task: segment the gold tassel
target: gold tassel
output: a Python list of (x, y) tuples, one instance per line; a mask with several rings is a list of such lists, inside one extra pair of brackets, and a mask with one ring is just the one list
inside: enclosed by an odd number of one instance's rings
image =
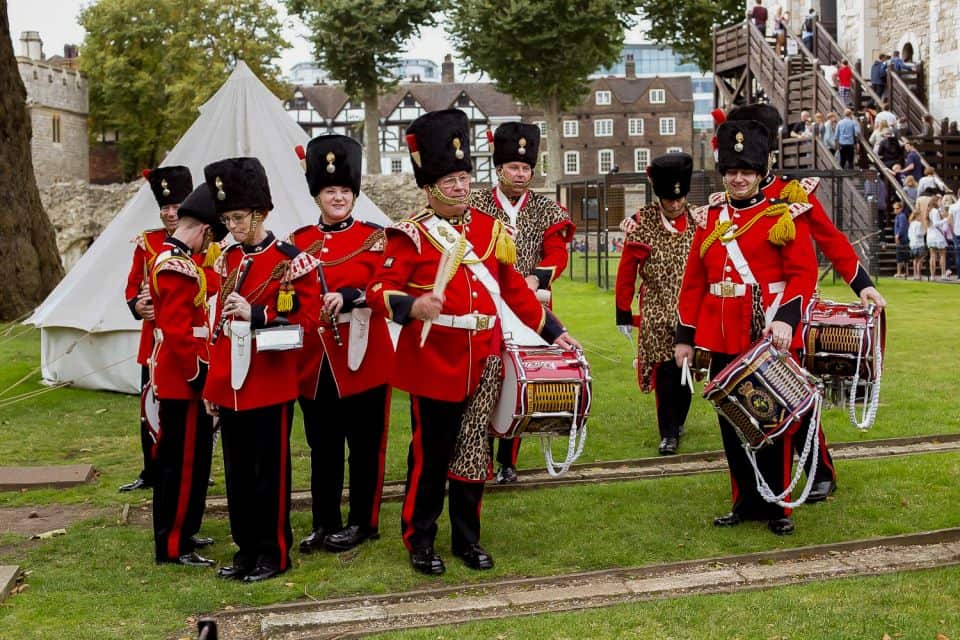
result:
[(204, 260), (201, 267), (208, 268), (213, 266), (221, 254), (219, 243), (211, 240), (207, 247)]
[(498, 235), (495, 248), (495, 254), (498, 261), (504, 264), (510, 265), (514, 265), (517, 259), (516, 246), (513, 239), (501, 223), (498, 222)]
[(780, 246), (782, 246), (795, 239), (796, 233), (796, 228), (792, 217), (789, 210), (781, 215), (777, 222), (769, 229), (768, 238), (771, 243)]
[(792, 203), (801, 203), (805, 204), (809, 202), (807, 194), (798, 180), (792, 180), (784, 186), (780, 193), (780, 199)]
[(286, 313), (292, 311), (293, 307), (294, 290), (291, 285), (284, 285), (278, 294), (277, 303), (277, 311), (281, 313)]

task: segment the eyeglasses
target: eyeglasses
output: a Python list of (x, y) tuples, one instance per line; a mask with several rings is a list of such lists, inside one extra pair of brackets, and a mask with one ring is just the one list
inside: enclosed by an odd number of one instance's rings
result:
[(225, 225), (238, 225), (251, 216), (253, 212), (249, 211), (241, 214), (229, 215), (221, 216), (220, 221)]
[(438, 181), (437, 185), (442, 189), (449, 190), (461, 185), (465, 186), (469, 186), (472, 179), (469, 174), (464, 174), (459, 176), (450, 176)]

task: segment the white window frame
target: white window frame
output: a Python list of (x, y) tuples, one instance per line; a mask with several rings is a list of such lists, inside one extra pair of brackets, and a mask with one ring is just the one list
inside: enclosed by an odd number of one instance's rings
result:
[(594, 120), (594, 137), (613, 137), (613, 119), (609, 118), (600, 118)]
[(628, 136), (640, 136), (644, 135), (644, 118), (630, 118), (628, 121)]
[(563, 137), (566, 138), (579, 137), (579, 121), (575, 119), (566, 119), (562, 121), (563, 129)]
[(395, 174), (394, 175), (403, 173), (403, 163), (402, 159), (396, 158), (390, 158), (390, 164), (391, 174)]
[(666, 153), (682, 153), (684, 148), (677, 146), (673, 147), (669, 147), (666, 149)]
[(544, 177), (548, 176), (548, 160), (549, 156), (547, 151), (540, 153), (539, 165), (540, 175)]
[(595, 92), (595, 104), (599, 106), (610, 105), (612, 102), (612, 96), (611, 91), (607, 90), (599, 90)]
[[(650, 162), (650, 149), (646, 148), (634, 148), (633, 152), (634, 160), (634, 170), (638, 173), (644, 173)], [(640, 159), (641, 154), (645, 155), (645, 160), (641, 164)]]
[(655, 89), (650, 89), (648, 96), (649, 102), (652, 104), (666, 104), (666, 94), (665, 89), (661, 88), (657, 88)]
[[(577, 151), (564, 151), (564, 175), (580, 175), (580, 153)], [(575, 165), (574, 171), (570, 169), (570, 162), (572, 159)]]
[[(597, 165), (599, 174), (606, 174), (610, 172), (615, 165), (615, 157), (613, 149), (600, 149), (597, 153)], [(609, 166), (605, 169), (603, 166), (603, 158), (605, 154), (609, 154)]]
[(541, 137), (548, 135), (547, 134), (547, 125), (546, 121), (535, 121), (531, 124), (533, 124), (539, 128)]
[(676, 117), (661, 117), (659, 120), (659, 132), (661, 136), (676, 135)]

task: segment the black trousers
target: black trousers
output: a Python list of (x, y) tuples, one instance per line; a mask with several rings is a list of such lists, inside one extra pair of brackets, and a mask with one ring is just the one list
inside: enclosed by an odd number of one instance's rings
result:
[(321, 372), (316, 397), (312, 399), (301, 397), (299, 401), (303, 412), (306, 438), (311, 450), (311, 486), (313, 529), (332, 533), (342, 529), (341, 500), (344, 482), (344, 446), (349, 447), (349, 510), (347, 525), (355, 525), (367, 530), (378, 530), (384, 474), (390, 407), (390, 386), (381, 386), (346, 397), (340, 397), (331, 371), (325, 359)]
[(501, 466), (516, 467), (518, 453), (523, 438), (500, 438), (497, 447), (496, 461)]
[(661, 438), (679, 438), (680, 428), (684, 425), (691, 404), (692, 394), (688, 386), (680, 382), (682, 369), (672, 360), (667, 360), (656, 365), (654, 371), (655, 395), (659, 433)]
[(846, 169), (853, 169), (855, 160), (855, 145), (839, 145), (840, 161), (841, 168)]
[(154, 460), (156, 456), (155, 449), (157, 445), (154, 435), (149, 428), (144, 409), (145, 396), (150, 384), (150, 372), (148, 367), (142, 365), (141, 370), (141, 392), (140, 415), (139, 427), (142, 453), (144, 462), (143, 467), (139, 475), (142, 480), (149, 485), (154, 484), (156, 475), (154, 468)]
[[(818, 430), (819, 449), (818, 462), (813, 481), (817, 483), (826, 482), (836, 482), (836, 473), (832, 457), (829, 451), (822, 428)], [(812, 416), (809, 412), (804, 418), (792, 438), (793, 448), (797, 455), (801, 455), (811, 424)], [(804, 465), (804, 469), (809, 479), (811, 467), (814, 459), (813, 455), (809, 455)]]
[[(442, 512), (449, 464), (456, 442), (467, 401), (447, 402), (411, 395), (412, 440), (409, 449), (406, 488), (401, 518), (401, 528), (404, 544), (410, 550), (434, 544), (437, 532), (437, 520)], [(451, 523), (452, 545), (453, 549), (462, 549), (479, 542), (480, 520), (484, 483), (463, 482), (449, 478), (449, 515)]]
[(194, 550), (191, 537), (199, 531), (204, 510), (210, 473), (212, 450), (212, 419), (205, 411), (200, 396), (191, 400), (160, 400), (160, 415), (164, 426), (157, 444), (157, 454), (154, 462), (155, 480), (153, 487), (153, 521), (156, 561), (173, 560)]
[(220, 408), (220, 419), (229, 517), (232, 538), (239, 548), (234, 558), (234, 566), (250, 569), (258, 564), (283, 570), (289, 567), (289, 551), (293, 540), (289, 516), (291, 478), (289, 440), (293, 411), (293, 401), (239, 412)]
[[(718, 416), (723, 445), (727, 460), (731, 481), (733, 504), (732, 511), (747, 520), (767, 520), (780, 518), (790, 515), (791, 510), (766, 502), (757, 491), (755, 474), (734, 427), (723, 416)], [(788, 486), (792, 463), (792, 455), (791, 434), (788, 432), (760, 450), (756, 454), (757, 467), (772, 491), (779, 495)], [(711, 357), (710, 374), (712, 379), (724, 368), (739, 356), (714, 352)]]

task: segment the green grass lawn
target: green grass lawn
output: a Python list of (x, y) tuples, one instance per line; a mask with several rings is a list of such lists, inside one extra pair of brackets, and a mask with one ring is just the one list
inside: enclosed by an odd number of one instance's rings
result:
[[(188, 616), (232, 606), (407, 589), (437, 582), (450, 585), (486, 579), (628, 566), (947, 527), (959, 525), (960, 453), (841, 463), (838, 499), (797, 511), (797, 535), (783, 539), (771, 537), (763, 526), (750, 524), (731, 530), (714, 530), (708, 522), (728, 506), (728, 484), (723, 474), (490, 495), (485, 501), (484, 541), (499, 562), (492, 572), (476, 575), (453, 561), (439, 582), (419, 577), (410, 570), (398, 536), (398, 504), (384, 505), (381, 540), (350, 556), (294, 556), (294, 572), (256, 588), (216, 580), (211, 572), (153, 565), (149, 527), (142, 517), (123, 527), (114, 516), (86, 521), (70, 528), (67, 536), (34, 543), (9, 534), (0, 539), (0, 564), (15, 563), (30, 569), (29, 588), (0, 606), (0, 638), (111, 638), (183, 636)], [(0, 410), (0, 460), (4, 465), (93, 463), (100, 474), (96, 483), (72, 489), (0, 493), (0, 507), (73, 502), (114, 511), (131, 500), (135, 512), (149, 501), (149, 493), (119, 494), (115, 488), (138, 472), (137, 399), (117, 394), (63, 389)], [(858, 433), (838, 408), (825, 412), (824, 424), (831, 441), (960, 432), (960, 413), (954, 395), (960, 351), (955, 332), (960, 286), (885, 280), (880, 287), (891, 302), (881, 410), (873, 431)], [(583, 614), (581, 626), (568, 627), (563, 618), (535, 619), (471, 628), (467, 637), (490, 637), (500, 627), (517, 639), (549, 632), (550, 637), (774, 637), (865, 637), (858, 631), (885, 620), (861, 612), (811, 616), (803, 632), (743, 624), (743, 631), (708, 623), (714, 617), (738, 621), (728, 610), (760, 611), (763, 624), (810, 589), (811, 606), (837, 595), (838, 583), (776, 590), (775, 605), (759, 606), (761, 594), (711, 596), (618, 608), (615, 614)], [(557, 289), (557, 311), (572, 332), (586, 344), (593, 371), (595, 400), (583, 462), (653, 456), (658, 439), (652, 397), (638, 393), (631, 346), (614, 330), (613, 293), (563, 279)], [(937, 591), (927, 602), (919, 594), (885, 619), (916, 618), (918, 629), (930, 630), (944, 614), (938, 602), (957, 593), (934, 585), (956, 579), (960, 573), (947, 571), (846, 582), (851, 602), (880, 602), (874, 580)], [(4, 394), (6, 388), (38, 366), (39, 335), (31, 330), (20, 337), (0, 337), (0, 399), (40, 387), (36, 377)], [(704, 400), (695, 398), (681, 450), (687, 452), (720, 448), (715, 416)], [(394, 394), (387, 478), (403, 478), (410, 414), (404, 394)], [(293, 431), (294, 487), (308, 486), (309, 456), (300, 426)], [(219, 539), (210, 554), (223, 563), (232, 553), (226, 521), (210, 518), (202, 531)], [(520, 467), (542, 466), (538, 443), (530, 442), (521, 449)], [(296, 534), (304, 534), (310, 526), (308, 513), (298, 511), (293, 519)], [(851, 299), (849, 289), (826, 285), (825, 297)], [(441, 517), (440, 550), (449, 557), (449, 528)], [(222, 461), (214, 458), (218, 481), (211, 493), (222, 493)], [(458, 633), (434, 630), (420, 637), (461, 637)], [(822, 633), (832, 620), (841, 631)], [(663, 614), (644, 617), (650, 606)]]

